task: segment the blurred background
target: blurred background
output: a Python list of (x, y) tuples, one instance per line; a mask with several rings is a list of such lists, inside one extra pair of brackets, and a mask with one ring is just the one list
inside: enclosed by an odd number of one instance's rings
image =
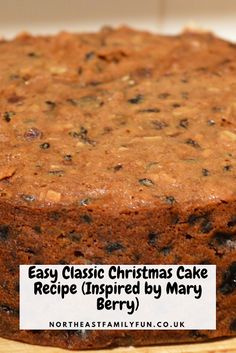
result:
[(150, 30), (156, 32), (170, 34), (179, 33), (184, 27), (196, 27), (202, 29), (211, 30), (220, 36), (224, 38), (236, 41), (236, 0), (6, 0), (0, 0), (0, 35), (9, 38), (22, 31), (28, 31), (36, 34), (55, 33), (61, 30), (74, 31), (95, 31), (104, 25), (109, 25), (116, 26), (124, 24), (137, 28)]

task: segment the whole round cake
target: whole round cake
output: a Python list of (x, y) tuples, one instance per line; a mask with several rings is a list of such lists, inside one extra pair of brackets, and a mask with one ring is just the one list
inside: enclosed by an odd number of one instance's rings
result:
[[(54, 36), (33, 36), (23, 33), (11, 41), (1, 40), (0, 47), (0, 284), (0, 336), (35, 344), (58, 346), (72, 349), (155, 344), (162, 343), (196, 341), (236, 335), (236, 45), (219, 39), (208, 33), (186, 32), (177, 36), (162, 36), (124, 28), (114, 29), (106, 27), (96, 34), (71, 34), (64, 32)], [(19, 330), (19, 264), (217, 264), (217, 329), (206, 331), (177, 330), (129, 331), (79, 331), (29, 331)]]

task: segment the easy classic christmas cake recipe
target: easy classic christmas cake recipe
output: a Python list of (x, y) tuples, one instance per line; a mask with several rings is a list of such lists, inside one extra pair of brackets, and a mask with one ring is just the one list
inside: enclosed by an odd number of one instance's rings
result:
[[(71, 34), (64, 32), (54, 36), (34, 36), (22, 34), (12, 40), (0, 40), (0, 291), (0, 336), (35, 344), (56, 346), (73, 349), (183, 342), (194, 342), (236, 335), (236, 45), (220, 39), (209, 33), (185, 32), (177, 36), (164, 36), (133, 30), (125, 27), (117, 29), (106, 27), (97, 33)], [(215, 264), (217, 268), (217, 330), (174, 330), (170, 331), (158, 330), (91, 330), (87, 331), (73, 330), (41, 331), (19, 330), (19, 264), (161, 264)]]

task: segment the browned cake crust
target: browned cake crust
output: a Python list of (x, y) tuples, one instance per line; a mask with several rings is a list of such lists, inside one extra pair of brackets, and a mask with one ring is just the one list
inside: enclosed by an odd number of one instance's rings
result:
[[(35, 37), (25, 34), (11, 41), (1, 41), (0, 48), (0, 266), (0, 335), (25, 342), (66, 347), (71, 349), (104, 347), (122, 345), (139, 345), (203, 340), (236, 335), (236, 49), (235, 45), (219, 39), (210, 34), (186, 33), (173, 37), (161, 36), (124, 28), (116, 30), (106, 28), (95, 34), (72, 34), (64, 33), (51, 37)], [(62, 264), (217, 264), (217, 331), (75, 331), (19, 331), (18, 326), (18, 264)]]

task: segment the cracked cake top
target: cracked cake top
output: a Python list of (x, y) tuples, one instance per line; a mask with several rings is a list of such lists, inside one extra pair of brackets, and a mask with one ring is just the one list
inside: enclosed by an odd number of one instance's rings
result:
[(0, 200), (30, 207), (40, 207), (60, 205), (96, 205), (109, 208), (134, 209), (141, 206), (183, 204), (195, 203), (199, 205), (236, 199), (236, 46), (206, 33), (186, 32), (177, 36), (163, 36), (133, 30), (124, 27), (118, 29), (104, 28), (96, 34), (71, 34), (63, 32), (55, 36), (32, 36), (24, 33), (10, 41), (0, 40)]

